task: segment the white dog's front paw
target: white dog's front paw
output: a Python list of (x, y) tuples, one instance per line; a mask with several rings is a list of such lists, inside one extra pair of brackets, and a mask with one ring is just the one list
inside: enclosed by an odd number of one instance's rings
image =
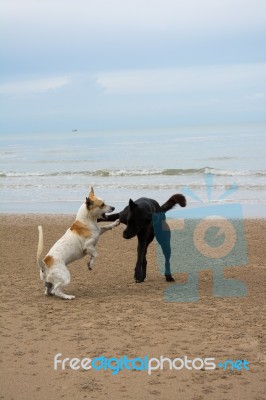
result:
[(118, 219), (113, 223), (113, 227), (115, 227), (119, 225), (120, 224), (120, 220)]

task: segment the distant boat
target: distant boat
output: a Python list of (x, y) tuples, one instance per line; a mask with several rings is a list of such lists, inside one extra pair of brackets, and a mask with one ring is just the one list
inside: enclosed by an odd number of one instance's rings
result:
[(73, 132), (77, 132), (79, 130), (75, 129), (73, 130), (71, 131)]

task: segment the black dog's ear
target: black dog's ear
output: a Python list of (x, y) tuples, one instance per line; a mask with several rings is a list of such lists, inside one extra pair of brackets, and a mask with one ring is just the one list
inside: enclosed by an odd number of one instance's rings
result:
[(129, 201), (129, 205), (130, 209), (133, 209), (137, 207), (137, 205), (131, 198)]
[(93, 204), (93, 202), (90, 198), (86, 197), (86, 205), (89, 210), (92, 206)]

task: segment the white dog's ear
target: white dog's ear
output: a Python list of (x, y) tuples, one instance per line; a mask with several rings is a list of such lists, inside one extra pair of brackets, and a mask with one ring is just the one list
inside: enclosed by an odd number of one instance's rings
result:
[(91, 187), (89, 195), (89, 197), (93, 197), (94, 195), (94, 191), (93, 187)]
[(88, 197), (86, 197), (86, 205), (88, 209), (91, 209), (93, 205), (93, 201)]

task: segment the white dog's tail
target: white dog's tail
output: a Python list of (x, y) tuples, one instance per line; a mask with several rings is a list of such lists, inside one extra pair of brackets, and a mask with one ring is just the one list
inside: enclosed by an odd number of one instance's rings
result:
[(37, 263), (39, 267), (44, 274), (45, 271), (45, 263), (43, 261), (41, 256), (43, 251), (43, 233), (42, 226), (38, 226), (39, 236), (38, 246), (37, 251)]

